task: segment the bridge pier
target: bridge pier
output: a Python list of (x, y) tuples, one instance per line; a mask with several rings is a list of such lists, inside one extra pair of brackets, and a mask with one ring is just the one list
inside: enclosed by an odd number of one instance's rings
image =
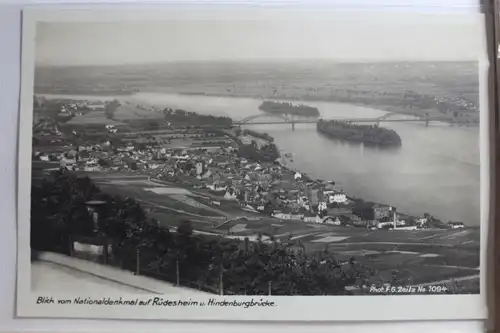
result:
[(429, 125), (429, 121), (427, 118), (425, 121), (425, 126), (428, 127)]
[(295, 131), (295, 122), (291, 122), (292, 126), (292, 131)]

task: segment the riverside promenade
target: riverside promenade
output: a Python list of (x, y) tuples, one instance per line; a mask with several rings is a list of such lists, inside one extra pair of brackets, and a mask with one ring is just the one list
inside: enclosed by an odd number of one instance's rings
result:
[(104, 294), (114, 293), (141, 294), (164, 294), (169, 295), (192, 296), (211, 295), (202, 291), (183, 287), (177, 287), (170, 283), (143, 276), (139, 276), (135, 275), (131, 272), (55, 253), (44, 252), (39, 254), (39, 259), (31, 264), (31, 283), (32, 291), (39, 292), (77, 292), (83, 294), (90, 293), (94, 294), (100, 292)]

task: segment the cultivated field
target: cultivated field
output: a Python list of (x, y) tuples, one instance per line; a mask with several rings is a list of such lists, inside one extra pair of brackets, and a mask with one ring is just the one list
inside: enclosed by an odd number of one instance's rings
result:
[(135, 120), (140, 119), (146, 120), (147, 119), (155, 120), (164, 119), (164, 115), (160, 112), (151, 110), (134, 105), (126, 101), (121, 101), (121, 106), (118, 107), (114, 114), (114, 119), (121, 121)]
[(105, 112), (99, 111), (92, 111), (82, 115), (76, 115), (65, 124), (72, 125), (103, 125), (103, 126), (108, 124), (111, 125), (124, 125), (124, 123), (122, 122), (107, 118), (104, 113)]

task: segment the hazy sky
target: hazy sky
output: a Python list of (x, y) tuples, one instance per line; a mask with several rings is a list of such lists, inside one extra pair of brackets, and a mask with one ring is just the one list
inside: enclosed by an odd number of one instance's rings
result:
[(315, 16), (311, 14), (300, 18), (281, 15), (278, 20), (271, 15), (250, 17), (243, 20), (172, 20), (157, 22), (47, 22), (38, 24), (36, 42), (36, 64), (54, 65), (120, 64), (175, 61), (218, 60), (301, 59), (367, 60), (477, 60), (482, 46), (480, 25), (477, 19), (465, 18), (449, 18), (436, 15), (425, 18), (418, 15), (408, 16), (394, 16), (390, 19), (373, 19), (368, 15), (349, 15)]

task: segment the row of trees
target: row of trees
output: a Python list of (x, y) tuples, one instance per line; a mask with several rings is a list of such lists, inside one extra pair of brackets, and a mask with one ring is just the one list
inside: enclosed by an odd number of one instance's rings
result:
[[(373, 275), (372, 271), (353, 261), (341, 265), (326, 251), (313, 255), (308, 255), (303, 251), (291, 251), (289, 247), (275, 241), (270, 243), (229, 240), (221, 237), (194, 235), (190, 221), (183, 221), (174, 233), (161, 227), (156, 220), (148, 218), (144, 210), (134, 199), (111, 196), (102, 192), (88, 177), (80, 178), (69, 172), (61, 170), (52, 174), (49, 178), (34, 184), (32, 190), (31, 249), (69, 253), (69, 242), (76, 237), (92, 237), (105, 238), (112, 246), (114, 259), (125, 268), (135, 270), (137, 249), (141, 254), (141, 264), (151, 275), (174, 282), (180, 277), (181, 284), (202, 286), (208, 290), (217, 291), (221, 286), (226, 294), (264, 295), (270, 292), (274, 295), (295, 295), (349, 294), (344, 287), (355, 284), (364, 284)], [(105, 203), (100, 208), (99, 226), (96, 232), (86, 204), (90, 200), (101, 200)]]
[[(55, 123), (63, 123), (67, 122), (72, 119), (75, 115), (75, 109), (69, 108), (69, 104), (67, 100), (63, 100), (51, 99), (52, 100), (34, 98), (33, 105), (33, 110), (37, 117), (44, 119), (45, 121), (49, 121)], [(89, 109), (86, 107), (78, 107), (78, 112), (85, 112)], [(67, 108), (67, 112), (62, 112), (63, 108)]]
[(232, 126), (232, 119), (228, 117), (223, 117), (208, 115), (204, 115), (198, 114), (194, 112), (190, 112), (180, 109), (174, 110), (170, 108), (165, 108), (163, 111), (164, 116), (166, 121), (179, 125), (200, 126), (204, 127), (209, 126), (213, 126), (225, 128), (228, 128)]

